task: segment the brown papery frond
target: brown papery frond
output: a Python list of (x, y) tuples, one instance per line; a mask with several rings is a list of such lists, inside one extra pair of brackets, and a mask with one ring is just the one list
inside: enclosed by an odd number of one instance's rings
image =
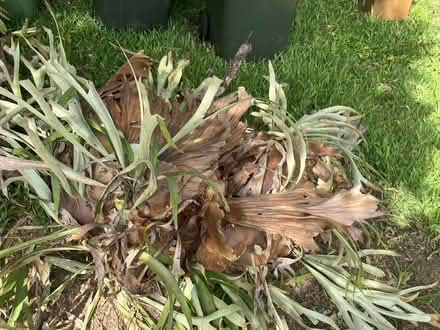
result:
[(131, 58), (129, 62), (122, 66), (118, 72), (110, 79), (100, 91), (101, 98), (109, 111), (118, 129), (122, 131), (130, 143), (139, 143), (141, 117), (140, 108), (140, 101), (135, 78), (140, 81), (147, 78), (151, 71), (152, 62), (150, 58), (139, 52)]
[(290, 238), (298, 245), (305, 248), (316, 250), (317, 246), (313, 238), (322, 232), (336, 228), (344, 228), (365, 220), (378, 217), (383, 214), (378, 208), (379, 202), (374, 196), (363, 194), (356, 190), (342, 191), (329, 198), (320, 197), (315, 194), (314, 188), (310, 183), (291, 191), (274, 194), (235, 198), (227, 200), (231, 211), (224, 217), (228, 222), (261, 230)]

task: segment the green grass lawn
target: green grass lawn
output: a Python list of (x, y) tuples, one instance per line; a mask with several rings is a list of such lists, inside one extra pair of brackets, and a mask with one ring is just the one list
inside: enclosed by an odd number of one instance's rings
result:
[[(347, 105), (365, 114), (365, 121), (369, 129), (367, 137), (369, 144), (364, 150), (365, 158), (380, 174), (372, 179), (385, 187), (384, 199), (394, 220), (399, 224), (422, 228), (428, 241), (434, 241), (440, 233), (440, 6), (433, 0), (417, 0), (408, 22), (377, 22), (359, 14), (355, 0), (298, 0), (297, 20), (288, 49), (272, 61), (279, 80), (288, 84), (286, 92), (291, 113), (296, 117), (333, 105)], [(185, 70), (184, 83), (195, 87), (210, 73), (223, 77), (229, 69), (229, 64), (215, 56), (213, 50), (200, 42), (194, 33), (198, 10), (186, 4), (179, 5), (173, 12), (172, 21), (168, 29), (146, 33), (130, 31), (120, 32), (110, 31), (94, 19), (91, 0), (54, 0), (56, 17), (70, 60), (86, 78), (91, 79), (99, 88), (125, 62), (124, 55), (113, 45), (118, 44), (133, 51), (141, 51), (157, 60), (171, 50), (179, 58), (189, 58), (192, 64)], [(233, 87), (244, 86), (255, 96), (267, 96), (267, 62), (245, 65)], [(19, 216), (19, 207), (0, 201), (0, 232), (10, 218)], [(53, 18), (44, 13), (36, 22), (55, 29)], [(395, 237), (411, 237), (395, 231)], [(440, 303), (435, 303), (438, 312)]]

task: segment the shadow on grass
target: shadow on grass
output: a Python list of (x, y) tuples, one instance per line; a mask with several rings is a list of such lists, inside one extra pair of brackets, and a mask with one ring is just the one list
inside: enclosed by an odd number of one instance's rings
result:
[[(384, 223), (374, 227), (376, 227), (378, 235), (373, 237), (376, 241), (377, 248), (390, 249), (400, 254), (398, 258), (384, 257), (375, 257), (373, 263), (386, 271), (388, 276), (392, 282), (400, 288), (404, 288), (422, 285), (431, 285), (439, 280), (438, 275), (440, 271), (440, 246), (439, 242), (425, 233), (422, 226), (411, 226), (403, 229)], [(420, 296), (413, 302), (417, 307), (427, 313), (440, 314), (440, 291), (438, 287), (422, 291)], [(425, 324), (412, 325), (406, 322), (394, 322), (398, 329), (406, 330), (413, 329), (434, 329), (432, 326)]]

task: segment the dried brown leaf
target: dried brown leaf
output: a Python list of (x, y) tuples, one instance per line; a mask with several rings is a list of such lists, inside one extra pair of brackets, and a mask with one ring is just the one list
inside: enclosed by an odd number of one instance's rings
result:
[(330, 219), (332, 222), (346, 226), (350, 226), (356, 222), (362, 222), (363, 220), (375, 218), (382, 216), (383, 212), (379, 208), (380, 201), (375, 197), (369, 194), (364, 194), (355, 189), (345, 191), (341, 191), (333, 196), (307, 208), (310, 213), (320, 217)]
[(107, 269), (106, 268), (106, 256), (105, 251), (95, 248), (87, 244), (85, 245), (93, 257), (94, 263), (95, 274), (98, 281), (98, 287), (102, 287), (106, 273)]
[(139, 53), (131, 58), (129, 62), (124, 65), (105, 85), (100, 91), (101, 98), (109, 111), (118, 129), (120, 129), (126, 137), (129, 143), (139, 143), (141, 117), (140, 108), (140, 101), (135, 78), (140, 81), (146, 79), (149, 75), (151, 71), (151, 59), (143, 54)]
[(235, 225), (233, 226), (230, 225), (225, 227), (225, 235), (226, 239), (225, 244), (233, 248), (234, 252), (239, 258), (233, 265), (234, 268), (244, 269), (248, 266), (263, 265), (270, 263), (279, 257), (285, 256), (290, 253), (289, 240), (279, 235), (272, 235), (262, 231), (252, 228)]
[(313, 238), (319, 234), (330, 229), (351, 226), (355, 223), (381, 216), (382, 212), (378, 210), (379, 201), (373, 196), (354, 191), (345, 191), (338, 193), (330, 198), (325, 198), (317, 196), (313, 185), (309, 183), (291, 191), (282, 193), (229, 199), (230, 212), (225, 217), (226, 221), (236, 224), (249, 227), (284, 236), (293, 240), (298, 246), (314, 250), (318, 248)]
[(243, 168), (247, 168), (250, 173), (253, 173), (249, 166), (253, 166), (258, 160), (268, 149), (268, 142), (267, 135), (263, 133), (259, 133), (257, 134), (241, 134), (238, 140), (237, 138), (233, 144), (231, 139), (228, 140), (226, 151), (225, 149), (219, 161), (219, 169), (221, 169), (221, 177), (227, 178), (239, 172)]
[(278, 177), (277, 179), (276, 173), (282, 160), (282, 156), (280, 152), (276, 148), (272, 148), (269, 155), (267, 163), (267, 168), (263, 182), (262, 194), (267, 194), (271, 192), (274, 188), (278, 190), (280, 185), (280, 181)]
[(245, 185), (244, 184), (237, 195), (240, 196), (250, 196), (261, 195), (262, 191), (265, 174), (267, 171), (268, 154), (264, 153), (258, 160), (254, 165), (255, 170), (251, 177)]
[(128, 81), (134, 81), (133, 71), (135, 74), (136, 78), (141, 80), (147, 78), (148, 78), (150, 70), (151, 70), (152, 62), (151, 58), (141, 53), (137, 53), (130, 59), (130, 63), (124, 64), (116, 74), (107, 81), (103, 88), (99, 91), (102, 97), (106, 97), (110, 95), (117, 95), (120, 91), (121, 87)]
[(226, 270), (228, 265), (235, 261), (238, 258), (231, 247), (225, 244), (225, 237), (222, 226), (224, 215), (224, 211), (220, 208), (219, 204), (213, 201), (207, 203), (206, 209), (203, 215), (202, 230), (202, 241), (197, 253), (197, 260), (209, 270), (222, 272)]
[(190, 251), (194, 249), (194, 245), (197, 248), (200, 243), (200, 222), (198, 216), (193, 216), (188, 219), (180, 222), (181, 223), (180, 230), (180, 235), (182, 242), (183, 248)]

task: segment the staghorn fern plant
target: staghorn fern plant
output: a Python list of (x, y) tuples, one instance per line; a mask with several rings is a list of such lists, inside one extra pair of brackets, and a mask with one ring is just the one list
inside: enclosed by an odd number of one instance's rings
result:
[[(34, 318), (25, 321), (30, 329), (41, 325), (41, 306), (51, 311), (69, 283), (81, 276), (90, 279), (82, 316), (75, 318), (75, 324), (82, 329), (93, 327), (93, 312), (101, 307), (104, 295), (113, 297), (125, 328), (245, 329), (288, 328), (280, 309), (306, 329), (321, 323), (339, 329), (332, 318), (306, 308), (294, 301), (279, 283), (286, 277), (296, 277), (293, 267), (302, 267), (317, 279), (339, 309), (347, 327), (359, 329), (394, 329), (386, 317), (439, 325), (438, 316), (426, 314), (408, 304), (410, 294), (428, 287), (418, 287), (400, 291), (371, 278), (351, 274), (384, 276), (378, 268), (361, 262), (360, 258), (369, 254), (390, 254), (383, 251), (356, 251), (346, 237), (362, 239), (359, 223), (380, 216), (379, 201), (364, 190), (369, 183), (359, 172), (355, 150), (363, 138), (359, 117), (352, 108), (332, 107), (302, 118), (296, 122), (289, 116), (286, 97), (269, 63), (269, 100), (252, 98), (244, 88), (223, 97), (222, 80), (210, 76), (197, 89), (180, 90), (179, 85), (188, 62), (183, 60), (175, 65), (171, 54), (161, 60), (154, 80), (152, 59), (138, 53), (99, 91), (89, 82), (78, 75), (74, 66), (68, 63), (62, 44), (57, 44), (51, 31), (46, 29), (50, 46), (38, 45), (17, 33), (4, 51), (12, 58), (14, 70), (11, 74), (2, 64), (2, 78), (8, 85), (0, 88), (0, 154), (1, 190), (6, 197), (11, 183), (22, 182), (29, 187), (29, 197), (37, 199), (45, 211), (57, 224), (53, 233), (14, 245), (12, 238), (6, 239), (0, 251), (0, 298), (6, 300), (27, 290), (26, 274), (37, 274), (41, 294), (25, 304), (35, 308)], [(340, 250), (337, 255), (315, 255), (308, 252), (319, 249), (318, 237), (332, 232), (340, 241)], [(239, 119), (250, 110), (268, 126), (268, 132), (256, 132)], [(53, 290), (50, 278), (56, 268), (69, 272), (68, 279)], [(60, 329), (72, 323), (54, 312), (45, 325)], [(25, 302), (19, 298), (8, 324), (16, 325)], [(29, 60), (20, 54), (23, 46), (32, 50), (35, 56)], [(22, 79), (23, 64), (30, 73), (32, 80)], [(92, 274), (97, 277), (97, 286), (93, 288)]]

